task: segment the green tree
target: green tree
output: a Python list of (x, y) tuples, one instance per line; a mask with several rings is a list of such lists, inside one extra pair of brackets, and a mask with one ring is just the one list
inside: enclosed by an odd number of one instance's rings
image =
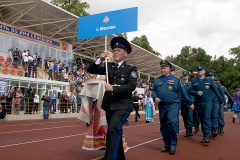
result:
[[(201, 65), (205, 66), (206, 74), (210, 72), (214, 72), (215, 76), (219, 78), (220, 78), (221, 84), (226, 87), (229, 92), (230, 93), (234, 93), (236, 88), (240, 88), (240, 80), (239, 82), (240, 76), (240, 46), (239, 46), (235, 48), (230, 48), (229, 53), (235, 56), (235, 58), (227, 59), (226, 57), (222, 56), (221, 55), (218, 59), (215, 55), (213, 59), (210, 55), (207, 55), (203, 48), (193, 48), (189, 46), (184, 46), (181, 50), (180, 54), (175, 57), (169, 55), (166, 59), (182, 68), (191, 72), (191, 73), (196, 72), (196, 70), (197, 66)], [(191, 74), (191, 78), (195, 77), (193, 76), (195, 75)]]
[(123, 38), (129, 39), (127, 37), (127, 33), (126, 32), (124, 33), (115, 34), (118, 36), (125, 37)]
[(240, 58), (240, 46), (234, 48), (230, 48), (229, 53), (230, 55), (234, 55), (237, 57), (235, 57), (239, 62)]
[(221, 82), (221, 84), (225, 86), (228, 90), (230, 93), (234, 93), (236, 88), (239, 88), (240, 86), (240, 80), (239, 82), (240, 76), (240, 67), (239, 63), (236, 63), (236, 59), (229, 59), (231, 60), (226, 60), (223, 62), (221, 62), (225, 64), (224, 65), (222, 68), (222, 71), (215, 72), (218, 77), (220, 78)]
[(209, 65), (211, 60), (211, 56), (207, 55), (203, 48), (193, 48), (189, 46), (185, 46), (181, 49), (181, 53), (174, 58), (173, 57), (171, 62), (191, 72), (195, 72), (197, 67), (201, 65), (206, 66), (204, 67), (209, 68)]
[(134, 37), (131, 41), (131, 43), (135, 44), (154, 54), (158, 56), (161, 56), (161, 54), (153, 49), (150, 45), (150, 42), (149, 44), (148, 39), (146, 35), (142, 35), (141, 37)]
[(89, 9), (90, 7), (88, 3), (86, 2), (81, 2), (81, 0), (52, 0), (51, 3), (69, 12), (74, 14), (75, 15), (80, 17), (81, 16), (86, 16), (90, 14), (84, 10), (86, 9)]

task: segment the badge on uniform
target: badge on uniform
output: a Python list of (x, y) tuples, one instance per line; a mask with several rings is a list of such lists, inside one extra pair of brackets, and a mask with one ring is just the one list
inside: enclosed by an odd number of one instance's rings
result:
[(184, 86), (182, 80), (181, 82), (180, 80), (180, 84), (183, 89)]
[(124, 78), (122, 74), (121, 82), (122, 81), (124, 81)]
[(132, 70), (131, 75), (133, 78), (137, 78), (137, 74), (134, 70), (133, 72)]
[(172, 86), (168, 86), (168, 89), (171, 90), (172, 90)]
[(209, 89), (209, 85), (206, 85), (205, 88), (208, 89)]

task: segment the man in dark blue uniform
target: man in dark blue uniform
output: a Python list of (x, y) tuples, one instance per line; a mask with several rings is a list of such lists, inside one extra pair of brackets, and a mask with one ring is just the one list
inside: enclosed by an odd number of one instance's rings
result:
[[(181, 114), (183, 118), (184, 125), (186, 130), (186, 135), (185, 133), (184, 137), (193, 136), (192, 132), (193, 122), (193, 111), (189, 106), (186, 101), (183, 100), (181, 106)], [(189, 82), (189, 72), (187, 71), (183, 71), (182, 78), (183, 84), (186, 91), (188, 92), (188, 90), (190, 86), (191, 82)], [(190, 97), (192, 101), (194, 101), (194, 97), (189, 95), (189, 97)]]
[(218, 98), (214, 92), (213, 91), (212, 105), (211, 120), (212, 130), (211, 134), (212, 138), (216, 138), (217, 136), (218, 124), (219, 114), (220, 108), (222, 108), (226, 106), (226, 103), (224, 94), (220, 84), (218, 81), (214, 81), (215, 77), (213, 72), (209, 72), (208, 77), (212, 79), (213, 80), (216, 87), (222, 97), (222, 98), (224, 101), (224, 106), (220, 106)]
[[(113, 51), (113, 57), (116, 62), (108, 63), (107, 65), (109, 81), (110, 82), (105, 84), (105, 88), (106, 90), (103, 99), (102, 105), (102, 109), (106, 111), (106, 116), (108, 127), (106, 138), (106, 149), (105, 154), (103, 158), (105, 160), (125, 160), (124, 150), (122, 143), (122, 132), (123, 134), (122, 128), (123, 124), (129, 116), (133, 109), (132, 93), (135, 89), (137, 84), (137, 70), (135, 66), (128, 65), (125, 61), (125, 57), (132, 52), (130, 43), (126, 39), (122, 37), (115, 37), (111, 40), (110, 44)], [(94, 74), (106, 75), (106, 65), (99, 65), (106, 60), (104, 59), (108, 56), (107, 52), (103, 52), (98, 60), (94, 62), (88, 67), (87, 71)]]
[(163, 137), (164, 145), (164, 149), (163, 147), (162, 152), (168, 152), (171, 154), (175, 154), (176, 150), (177, 140), (177, 134), (179, 125), (178, 120), (179, 111), (179, 107), (181, 99), (183, 99), (189, 106), (189, 107), (193, 109), (194, 107), (193, 103), (186, 92), (182, 83), (179, 78), (177, 78), (171, 74), (170, 73), (171, 63), (167, 61), (164, 60), (160, 62), (161, 69), (161, 73), (162, 75), (154, 80), (154, 83), (152, 89), (152, 95), (153, 99), (158, 106), (159, 107), (160, 129), (161, 133)]
[(172, 67), (170, 69), (171, 74), (174, 75), (175, 75), (175, 68), (172, 64)]
[(224, 100), (215, 86), (215, 85), (212, 79), (208, 78), (205, 77), (205, 71), (204, 66), (199, 66), (197, 69), (197, 73), (198, 77), (193, 79), (191, 82), (190, 88), (189, 89), (189, 93), (195, 97), (194, 104), (201, 121), (201, 126), (203, 134), (203, 138), (201, 142), (202, 143), (210, 143), (210, 139), (209, 138), (211, 130), (211, 117), (213, 92), (215, 93), (219, 100), (221, 105), (225, 104), (224, 103)]
[[(223, 129), (225, 124), (224, 117), (224, 108), (222, 107), (220, 107), (219, 114), (218, 125), (219, 123), (218, 129), (218, 133), (220, 134), (224, 134), (224, 130)], [(227, 91), (226, 87), (222, 86), (221, 86), (225, 95), (227, 96), (228, 100), (229, 101), (225, 103), (230, 103), (228, 104), (233, 105), (235, 103), (233, 98), (231, 94)], [(220, 84), (220, 79), (216, 77), (215, 77), (214, 81), (219, 81)]]

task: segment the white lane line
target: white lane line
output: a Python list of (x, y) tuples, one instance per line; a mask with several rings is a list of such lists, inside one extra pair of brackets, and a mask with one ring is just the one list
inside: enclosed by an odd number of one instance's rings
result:
[[(54, 124), (58, 123), (71, 122), (76, 122), (80, 121), (78, 122), (83, 122), (81, 121), (77, 119), (76, 120), (74, 121), (67, 121), (53, 122), (37, 123), (22, 124), (10, 125), (1, 125), (0, 127), (5, 127), (18, 126), (26, 126), (30, 125), (43, 124)], [(25, 123), (25, 121), (21, 121), (19, 122)], [(79, 121), (75, 121), (77, 120)]]
[(22, 145), (35, 143), (48, 141), (61, 139), (74, 137), (84, 135), (87, 133), (83, 133), (81, 134), (72, 135), (60, 137), (46, 139), (33, 141), (26, 142), (13, 144), (6, 145), (0, 146), (0, 148), (4, 148), (9, 147)]
[[(144, 142), (131, 147), (129, 147), (129, 150), (143, 145), (156, 141), (161, 139), (164, 137), (160, 137), (149, 141)], [(98, 157), (91, 160), (97, 160), (103, 158), (103, 156), (100, 156), (102, 157)], [(180, 131), (179, 132), (179, 133), (184, 131), (186, 130), (182, 130)]]
[(13, 131), (5, 132), (1, 132), (0, 135), (3, 134), (17, 133), (26, 132), (34, 131), (47, 130), (55, 129), (64, 128), (68, 128), (73, 127), (80, 126), (82, 125), (73, 125), (71, 126), (65, 126), (57, 127), (45, 128), (35, 129), (27, 130)]
[(153, 122), (155, 123), (150, 123), (139, 125), (135, 125), (133, 126), (123, 127), (123, 129), (127, 128), (125, 129), (129, 128), (133, 128), (142, 126), (146, 126), (150, 125), (159, 124), (161, 122)]

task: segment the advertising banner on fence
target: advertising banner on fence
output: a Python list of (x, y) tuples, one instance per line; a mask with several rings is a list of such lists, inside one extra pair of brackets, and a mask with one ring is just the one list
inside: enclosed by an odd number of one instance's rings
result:
[(131, 8), (102, 13), (83, 17), (80, 17), (78, 21), (78, 29), (77, 40), (82, 39), (108, 35), (113, 34), (122, 33), (126, 32), (137, 31), (138, 11), (138, 7), (133, 7), (135, 8)]
[(25, 29), (23, 28), (17, 27), (10, 24), (5, 23), (1, 21), (0, 22), (0, 32), (4, 33), (21, 38), (36, 42), (36, 43), (40, 43), (52, 47), (63, 50), (68, 51), (69, 44), (65, 42), (55, 39), (39, 34)]
[(8, 86), (8, 81), (4, 80), (0, 80), (0, 93), (7, 92)]

